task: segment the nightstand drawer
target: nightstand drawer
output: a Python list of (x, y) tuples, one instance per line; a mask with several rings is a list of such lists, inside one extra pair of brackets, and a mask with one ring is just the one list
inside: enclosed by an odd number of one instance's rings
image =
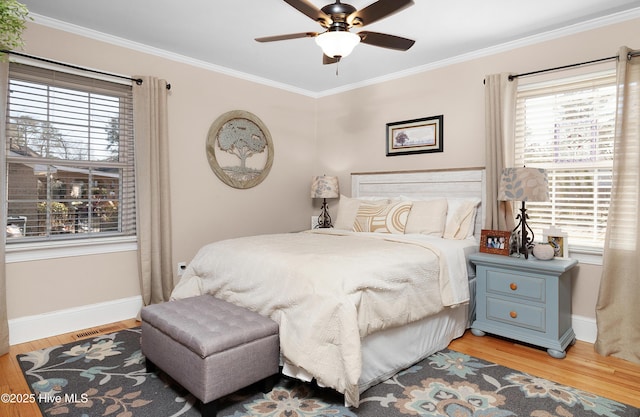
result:
[(488, 293), (493, 293), (503, 295), (510, 297), (516, 297), (541, 302), (545, 302), (545, 279), (517, 274), (509, 271), (496, 270), (488, 269), (486, 275), (487, 280), (486, 284)]
[(546, 332), (545, 313), (545, 308), (542, 306), (536, 306), (507, 301), (498, 298), (486, 297), (486, 311), (487, 319), (493, 321), (498, 321), (520, 327), (524, 327), (542, 332)]

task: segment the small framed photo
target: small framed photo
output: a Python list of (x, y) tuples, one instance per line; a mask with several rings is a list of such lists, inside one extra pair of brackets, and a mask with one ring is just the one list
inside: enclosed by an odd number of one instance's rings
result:
[(480, 252), (502, 255), (509, 256), (510, 248), (510, 243), (511, 231), (483, 230), (481, 231), (480, 248)]
[(562, 232), (562, 230), (553, 226), (543, 231), (543, 242), (548, 242), (554, 249), (554, 257), (559, 258), (567, 258), (569, 257), (567, 233)]
[(443, 115), (391, 123), (387, 123), (386, 142), (386, 156), (404, 155), (418, 153), (424, 153), (443, 152)]

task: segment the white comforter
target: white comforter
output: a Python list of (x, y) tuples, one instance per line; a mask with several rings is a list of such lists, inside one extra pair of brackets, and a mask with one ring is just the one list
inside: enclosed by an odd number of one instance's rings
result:
[(203, 247), (189, 265), (172, 294), (173, 300), (207, 293), (267, 316), (279, 323), (281, 351), (284, 360), (314, 376), (319, 383), (344, 393), (346, 404), (357, 406), (359, 402), (358, 382), (361, 370), (361, 338), (382, 329), (405, 324), (439, 312), (444, 308), (469, 301), (466, 265), (459, 255), (440, 256), (442, 251), (428, 241), (410, 236), (358, 233), (329, 230), (311, 232), (265, 235), (219, 241)]

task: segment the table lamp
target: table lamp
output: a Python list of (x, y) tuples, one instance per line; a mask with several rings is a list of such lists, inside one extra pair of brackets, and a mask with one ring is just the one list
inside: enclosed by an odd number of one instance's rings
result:
[(502, 173), (498, 193), (498, 200), (507, 201), (521, 201), (520, 213), (515, 218), (520, 221), (517, 226), (513, 229), (513, 233), (519, 234), (520, 240), (518, 249), (528, 260), (528, 253), (534, 242), (534, 233), (527, 223), (528, 217), (524, 202), (538, 202), (549, 201), (549, 190), (547, 172), (543, 169), (521, 167), (523, 168), (505, 168)]
[(324, 175), (322, 176), (316, 176), (312, 178), (311, 194), (311, 198), (322, 198), (323, 200), (321, 210), (316, 228), (329, 228), (333, 227), (331, 218), (328, 212), (328, 207), (326, 199), (331, 198), (339, 198), (339, 187), (338, 178), (334, 176), (328, 176)]

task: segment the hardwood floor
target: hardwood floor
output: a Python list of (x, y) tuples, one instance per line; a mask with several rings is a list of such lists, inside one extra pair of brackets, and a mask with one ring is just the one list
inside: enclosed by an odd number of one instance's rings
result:
[(492, 336), (476, 337), (468, 330), (463, 337), (455, 340), (450, 344), (449, 348), (464, 353), (565, 385), (570, 386), (640, 408), (640, 365), (613, 357), (601, 356), (594, 351), (593, 344), (578, 341), (567, 349), (567, 356), (563, 359), (555, 359), (548, 355), (545, 350), (517, 343), (513, 341)]
[[(551, 358), (546, 351), (492, 336), (477, 337), (468, 332), (462, 337), (453, 341), (449, 347), (454, 350), (461, 352), (560, 383), (571, 386), (640, 408), (640, 366), (617, 358), (599, 356), (593, 349), (593, 345), (579, 341), (568, 349), (567, 358), (560, 360)], [(16, 355), (50, 346), (68, 343), (81, 338), (94, 336), (96, 331), (111, 332), (139, 325), (134, 319), (108, 325), (12, 346), (9, 354), (0, 357), (0, 394), (31, 394), (17, 362)], [(12, 404), (0, 403), (0, 417), (41, 417), (39, 410), (36, 404)]]

